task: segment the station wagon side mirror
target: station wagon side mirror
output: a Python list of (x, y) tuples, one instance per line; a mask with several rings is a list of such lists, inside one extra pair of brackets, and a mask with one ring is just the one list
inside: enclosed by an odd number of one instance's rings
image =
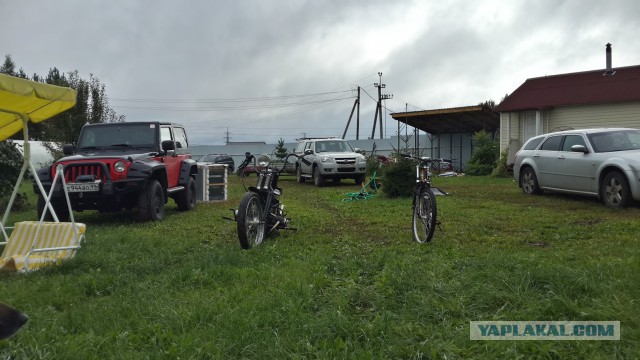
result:
[(304, 152), (305, 155), (310, 155), (314, 153), (312, 149), (306, 149)]
[(71, 144), (64, 144), (62, 147), (62, 151), (65, 156), (68, 156), (73, 154), (74, 150), (74, 146)]
[(574, 145), (571, 147), (571, 151), (574, 152), (580, 152), (585, 154), (590, 152), (589, 151), (584, 145)]

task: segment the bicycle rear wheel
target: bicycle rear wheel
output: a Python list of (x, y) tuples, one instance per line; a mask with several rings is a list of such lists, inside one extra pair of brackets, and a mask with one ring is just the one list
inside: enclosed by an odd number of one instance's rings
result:
[(259, 245), (263, 241), (265, 234), (265, 222), (261, 220), (262, 213), (263, 209), (262, 204), (258, 195), (252, 192), (247, 192), (242, 199), (240, 203), (236, 219), (237, 223), (237, 230), (240, 244), (243, 249), (249, 249), (254, 246)]
[(421, 243), (430, 242), (434, 234), (436, 225), (437, 210), (436, 199), (434, 194), (430, 188), (426, 187), (417, 192), (414, 200), (412, 225), (414, 241)]

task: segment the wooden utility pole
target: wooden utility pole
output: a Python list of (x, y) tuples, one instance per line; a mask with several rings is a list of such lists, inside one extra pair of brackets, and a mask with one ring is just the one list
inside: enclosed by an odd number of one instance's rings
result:
[(228, 128), (228, 126), (225, 133), (225, 135), (224, 140), (225, 138), (225, 144), (229, 144), (230, 138), (230, 134)]
[(359, 124), (360, 102), (360, 87), (358, 87), (357, 90), (357, 96), (353, 106), (352, 109), (349, 119), (342, 136), (343, 140), (346, 136), (346, 134), (352, 118), (355, 110), (357, 109), (356, 120), (357, 118), (356, 131), (356, 140), (359, 140)]

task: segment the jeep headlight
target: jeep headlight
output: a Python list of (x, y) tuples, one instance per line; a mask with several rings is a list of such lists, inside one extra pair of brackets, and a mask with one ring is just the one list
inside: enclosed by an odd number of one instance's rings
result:
[(118, 173), (123, 173), (126, 167), (124, 162), (122, 161), (117, 161), (114, 165), (114, 170)]
[(328, 163), (329, 163), (333, 162), (332, 158), (329, 156), (321, 156), (320, 158), (321, 162)]

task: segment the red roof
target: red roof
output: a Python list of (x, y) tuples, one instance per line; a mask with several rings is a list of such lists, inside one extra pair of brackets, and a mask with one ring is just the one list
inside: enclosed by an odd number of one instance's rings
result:
[(636, 66), (613, 68), (613, 75), (604, 75), (605, 69), (599, 70), (541, 77), (528, 79), (493, 110), (500, 112), (507, 112), (576, 105), (611, 103), (635, 101), (640, 101), (640, 65)]

